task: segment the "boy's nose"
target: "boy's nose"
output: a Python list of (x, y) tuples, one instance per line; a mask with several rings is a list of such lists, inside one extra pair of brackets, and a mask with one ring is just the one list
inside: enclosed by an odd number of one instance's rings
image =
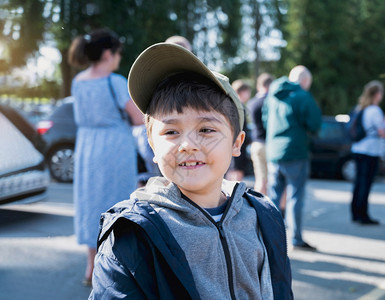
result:
[(178, 152), (184, 152), (197, 151), (198, 149), (197, 145), (191, 140), (186, 140), (182, 142), (178, 148)]

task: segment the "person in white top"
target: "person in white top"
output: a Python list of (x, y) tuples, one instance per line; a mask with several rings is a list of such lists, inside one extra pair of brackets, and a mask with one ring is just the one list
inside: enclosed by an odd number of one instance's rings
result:
[(379, 225), (378, 221), (371, 218), (368, 213), (368, 200), (370, 191), (378, 166), (379, 158), (382, 154), (381, 141), (380, 139), (385, 137), (384, 115), (379, 105), (383, 97), (383, 84), (377, 80), (373, 80), (366, 84), (362, 93), (358, 100), (358, 108), (364, 110), (363, 114), (362, 123), (366, 133), (365, 137), (352, 145), (352, 151), (356, 163), (357, 171), (353, 189), (353, 194), (351, 206), (352, 221), (365, 225)]

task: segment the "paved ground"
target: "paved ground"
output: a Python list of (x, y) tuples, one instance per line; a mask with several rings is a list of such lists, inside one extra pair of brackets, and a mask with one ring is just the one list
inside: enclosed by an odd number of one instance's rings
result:
[(370, 199), (370, 209), (372, 217), (380, 220), (382, 224), (378, 226), (362, 226), (350, 222), (349, 206), (351, 197), (351, 184), (346, 182), (320, 181), (313, 181), (309, 184), (307, 203), (305, 211), (305, 228), (304, 237), (308, 242), (317, 247), (318, 252), (312, 253), (301, 251), (288, 251), (291, 259), (293, 275), (293, 288), (296, 299), (310, 299), (315, 300), (320, 299), (353, 299), (368, 300), (385, 299), (385, 185), (383, 181), (375, 183)]
[[(350, 222), (349, 207), (351, 184), (343, 181), (311, 180), (308, 186), (308, 195), (305, 211), (305, 227), (304, 236), (307, 241), (317, 247), (319, 251), (315, 253), (299, 251), (289, 251), (292, 265), (294, 295), (296, 299), (334, 299), (349, 299), (370, 300), (385, 299), (385, 180), (375, 183), (370, 199), (370, 210), (373, 217), (381, 220), (382, 226), (359, 226)], [(0, 300), (37, 299), (86, 299), (90, 290), (80, 285), (85, 265), (85, 248), (76, 244), (73, 233), (72, 218), (73, 214), (72, 197), (72, 185), (52, 184), (47, 201), (26, 205), (14, 205), (0, 208)]]

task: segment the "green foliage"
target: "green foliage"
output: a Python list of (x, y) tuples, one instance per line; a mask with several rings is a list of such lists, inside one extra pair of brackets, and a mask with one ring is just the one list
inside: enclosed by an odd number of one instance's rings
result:
[(2, 34), (0, 36), (0, 42), (4, 43), (8, 46), (6, 58), (2, 62), (2, 70), (24, 65), (27, 59), (32, 52), (37, 51), (40, 43), (43, 39), (44, 30), (44, 23), (43, 12), (44, 4), (42, 1), (32, 0), (11, 0), (7, 1), (2, 1), (0, 5), (0, 29)]
[[(39, 88), (25, 89), (26, 93), (44, 93), (57, 96), (61, 87), (61, 96), (68, 96), (71, 80), (78, 70), (73, 69), (67, 64), (66, 56), (71, 42), (76, 36), (86, 33), (95, 28), (107, 27), (118, 33), (124, 39), (124, 49), (120, 72), (126, 77), (131, 65), (141, 51), (152, 44), (163, 41), (170, 36), (175, 34), (184, 36), (193, 44), (193, 52), (207, 64), (217, 67), (232, 80), (239, 78), (249, 78), (254, 80), (259, 73), (266, 71), (276, 76), (287, 75), (292, 67), (299, 64), (307, 65), (313, 75), (312, 92), (319, 103), (324, 114), (346, 113), (355, 105), (365, 83), (374, 79), (385, 81), (384, 61), (385, 45), (385, 1), (381, 0), (188, 0), (116, 0), (112, 1), (100, 0), (7, 0), (0, 3), (0, 43), (5, 44), (8, 48), (0, 59), (0, 73), (7, 73), (13, 67), (25, 65), (27, 59), (33, 55), (43, 40), (54, 40), (63, 57), (60, 68), (62, 80), (55, 84), (44, 80)], [(281, 60), (272, 62), (264, 61), (267, 53), (262, 51), (261, 41), (272, 32), (279, 29), (288, 45), (281, 49)], [(256, 53), (254, 57), (249, 53)]]
[[(152, 44), (163, 41), (172, 35), (183, 35), (192, 42), (194, 50), (204, 60), (211, 62), (216, 60), (219, 53), (225, 60), (236, 55), (240, 39), (241, 18), (240, 11), (240, 1), (228, 1), (198, 0), (193, 1), (183, 0), (148, 1), (132, 0), (116, 0), (112, 1), (96, 0), (92, 1), (82, 0), (51, 0), (52, 4), (51, 11), (51, 17), (49, 29), (56, 41), (59, 49), (65, 57), (71, 41), (78, 35), (87, 33), (94, 28), (107, 27), (118, 33), (125, 40), (123, 58), (119, 72), (125, 76), (127, 75), (130, 67), (140, 52)], [(62, 66), (63, 72), (68, 72), (68, 67)], [(213, 33), (218, 37), (212, 42)], [(64, 81), (69, 80), (63, 73)], [(61, 64), (67, 64), (65, 58)], [(70, 78), (74, 74), (69, 72)]]
[(381, 0), (291, 0), (288, 12), (288, 21), (285, 30), (285, 38), (288, 43), (282, 54), (282, 60), (280, 65), (282, 72), (287, 74), (292, 67), (299, 64), (306, 65), (311, 71), (313, 75), (313, 83), (312, 90), (322, 109), (324, 114), (331, 114), (346, 113), (355, 105), (364, 85), (369, 81), (375, 79), (380, 79), (383, 73), (383, 61), (385, 46), (385, 3)]
[[(184, 36), (193, 44), (193, 52), (207, 64), (218, 67), (231, 78), (246, 77), (253, 73), (252, 65), (247, 57), (248, 48), (243, 46), (242, 35), (245, 31), (244, 17), (241, 12), (242, 7), (250, 7), (254, 5), (256, 9), (260, 9), (259, 2), (263, 11), (268, 14), (272, 25), (278, 24), (282, 16), (276, 8), (287, 0), (186, 0), (166, 0), (162, 1), (150, 0), (116, 0), (112, 1), (94, 0), (9, 0), (9, 4), (3, 8), (5, 12), (18, 15), (12, 20), (23, 25), (19, 35), (24, 37), (18, 41), (12, 41), (12, 65), (23, 64), (28, 56), (33, 54), (42, 40), (43, 35), (49, 40), (54, 40), (62, 55), (62, 60), (60, 69), (62, 74), (62, 97), (69, 94), (71, 80), (78, 70), (72, 69), (67, 62), (68, 50), (72, 40), (77, 36), (86, 33), (95, 28), (107, 27), (118, 33), (124, 40), (124, 52), (119, 72), (126, 77), (133, 62), (142, 50), (154, 43), (161, 42), (170, 36), (175, 34)], [(5, 20), (0, 20), (0, 29), (4, 29)], [(6, 66), (0, 61), (0, 68), (6, 70)], [(254, 18), (253, 10), (250, 15), (250, 19)], [(22, 50), (24, 55), (15, 55)], [(29, 35), (28, 30), (32, 31)]]

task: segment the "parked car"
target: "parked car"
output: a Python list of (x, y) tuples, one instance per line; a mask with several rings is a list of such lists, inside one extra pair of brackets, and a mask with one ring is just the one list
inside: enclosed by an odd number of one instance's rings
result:
[(29, 202), (43, 199), (46, 197), (46, 193), (50, 180), (49, 173), (46, 167), (43, 154), (44, 142), (37, 133), (33, 125), (26, 120), (17, 110), (7, 105), (0, 105), (0, 200), (0, 204), (3, 204), (18, 201)]
[[(46, 143), (46, 146), (44, 152), (49, 170), (52, 177), (59, 182), (64, 182), (68, 183), (73, 182), (74, 162), (74, 151), (76, 139), (76, 133), (77, 127), (74, 119), (73, 102), (73, 97), (68, 97), (62, 100), (58, 106), (47, 119), (41, 120), (37, 125), (37, 132), (42, 136)], [(139, 179), (147, 178), (145, 173), (146, 171), (145, 164), (141, 156), (138, 154), (138, 170), (142, 175)]]
[[(351, 152), (351, 142), (347, 136), (345, 128), (348, 116), (342, 115), (337, 116), (323, 116), (323, 121), (318, 135), (312, 137), (310, 148), (311, 155), (310, 159), (311, 167), (311, 177), (317, 177), (342, 179), (350, 181), (354, 180), (356, 171), (355, 164)], [(74, 121), (73, 106), (73, 99), (70, 97), (65, 99), (61, 105), (56, 108), (48, 119), (39, 122), (37, 126), (37, 130), (43, 137), (47, 144), (44, 151), (49, 169), (52, 177), (60, 182), (72, 182), (73, 176), (74, 147), (76, 138), (76, 125)], [(385, 155), (380, 164), (379, 175), (385, 175)], [(253, 174), (252, 163), (249, 157), (250, 163), (250, 170), (248, 176)], [(138, 157), (141, 165), (144, 163)]]
[(76, 125), (74, 120), (73, 103), (73, 97), (67, 97), (61, 101), (61, 103), (52, 113), (48, 118), (37, 123), (37, 132), (42, 136), (46, 143), (44, 153), (51, 176), (56, 180), (60, 182), (73, 182), (74, 149), (76, 137)]
[(356, 171), (355, 164), (352, 156), (351, 149), (352, 142), (347, 135), (346, 130), (346, 123), (348, 120), (343, 116), (323, 116), (321, 128), (317, 135), (312, 137), (310, 147), (311, 159), (311, 177), (323, 177), (344, 179), (350, 181), (354, 180)]
[[(316, 178), (320, 178), (341, 179), (349, 181), (353, 181), (356, 173), (356, 168), (351, 151), (352, 142), (347, 135), (346, 130), (346, 125), (349, 120), (349, 115), (338, 115), (336, 116), (323, 116), (320, 131), (311, 138), (310, 147), (310, 153), (311, 177)], [(382, 176), (385, 175), (385, 152), (383, 157), (380, 161), (380, 166), (378, 174)], [(384, 151), (385, 149), (385, 142), (384, 144)]]
[[(324, 116), (321, 128), (317, 136), (313, 137), (311, 145), (311, 165), (312, 171), (311, 173), (313, 177), (320, 177), (318, 176), (344, 179), (348, 181), (354, 181), (356, 174), (356, 167), (351, 150), (352, 143), (347, 135), (346, 126), (349, 119), (349, 115), (338, 115), (334, 117), (330, 116)], [(379, 162), (379, 167), (377, 172), (377, 176), (385, 176), (385, 141), (381, 140), (383, 142), (379, 145), (384, 153)]]

